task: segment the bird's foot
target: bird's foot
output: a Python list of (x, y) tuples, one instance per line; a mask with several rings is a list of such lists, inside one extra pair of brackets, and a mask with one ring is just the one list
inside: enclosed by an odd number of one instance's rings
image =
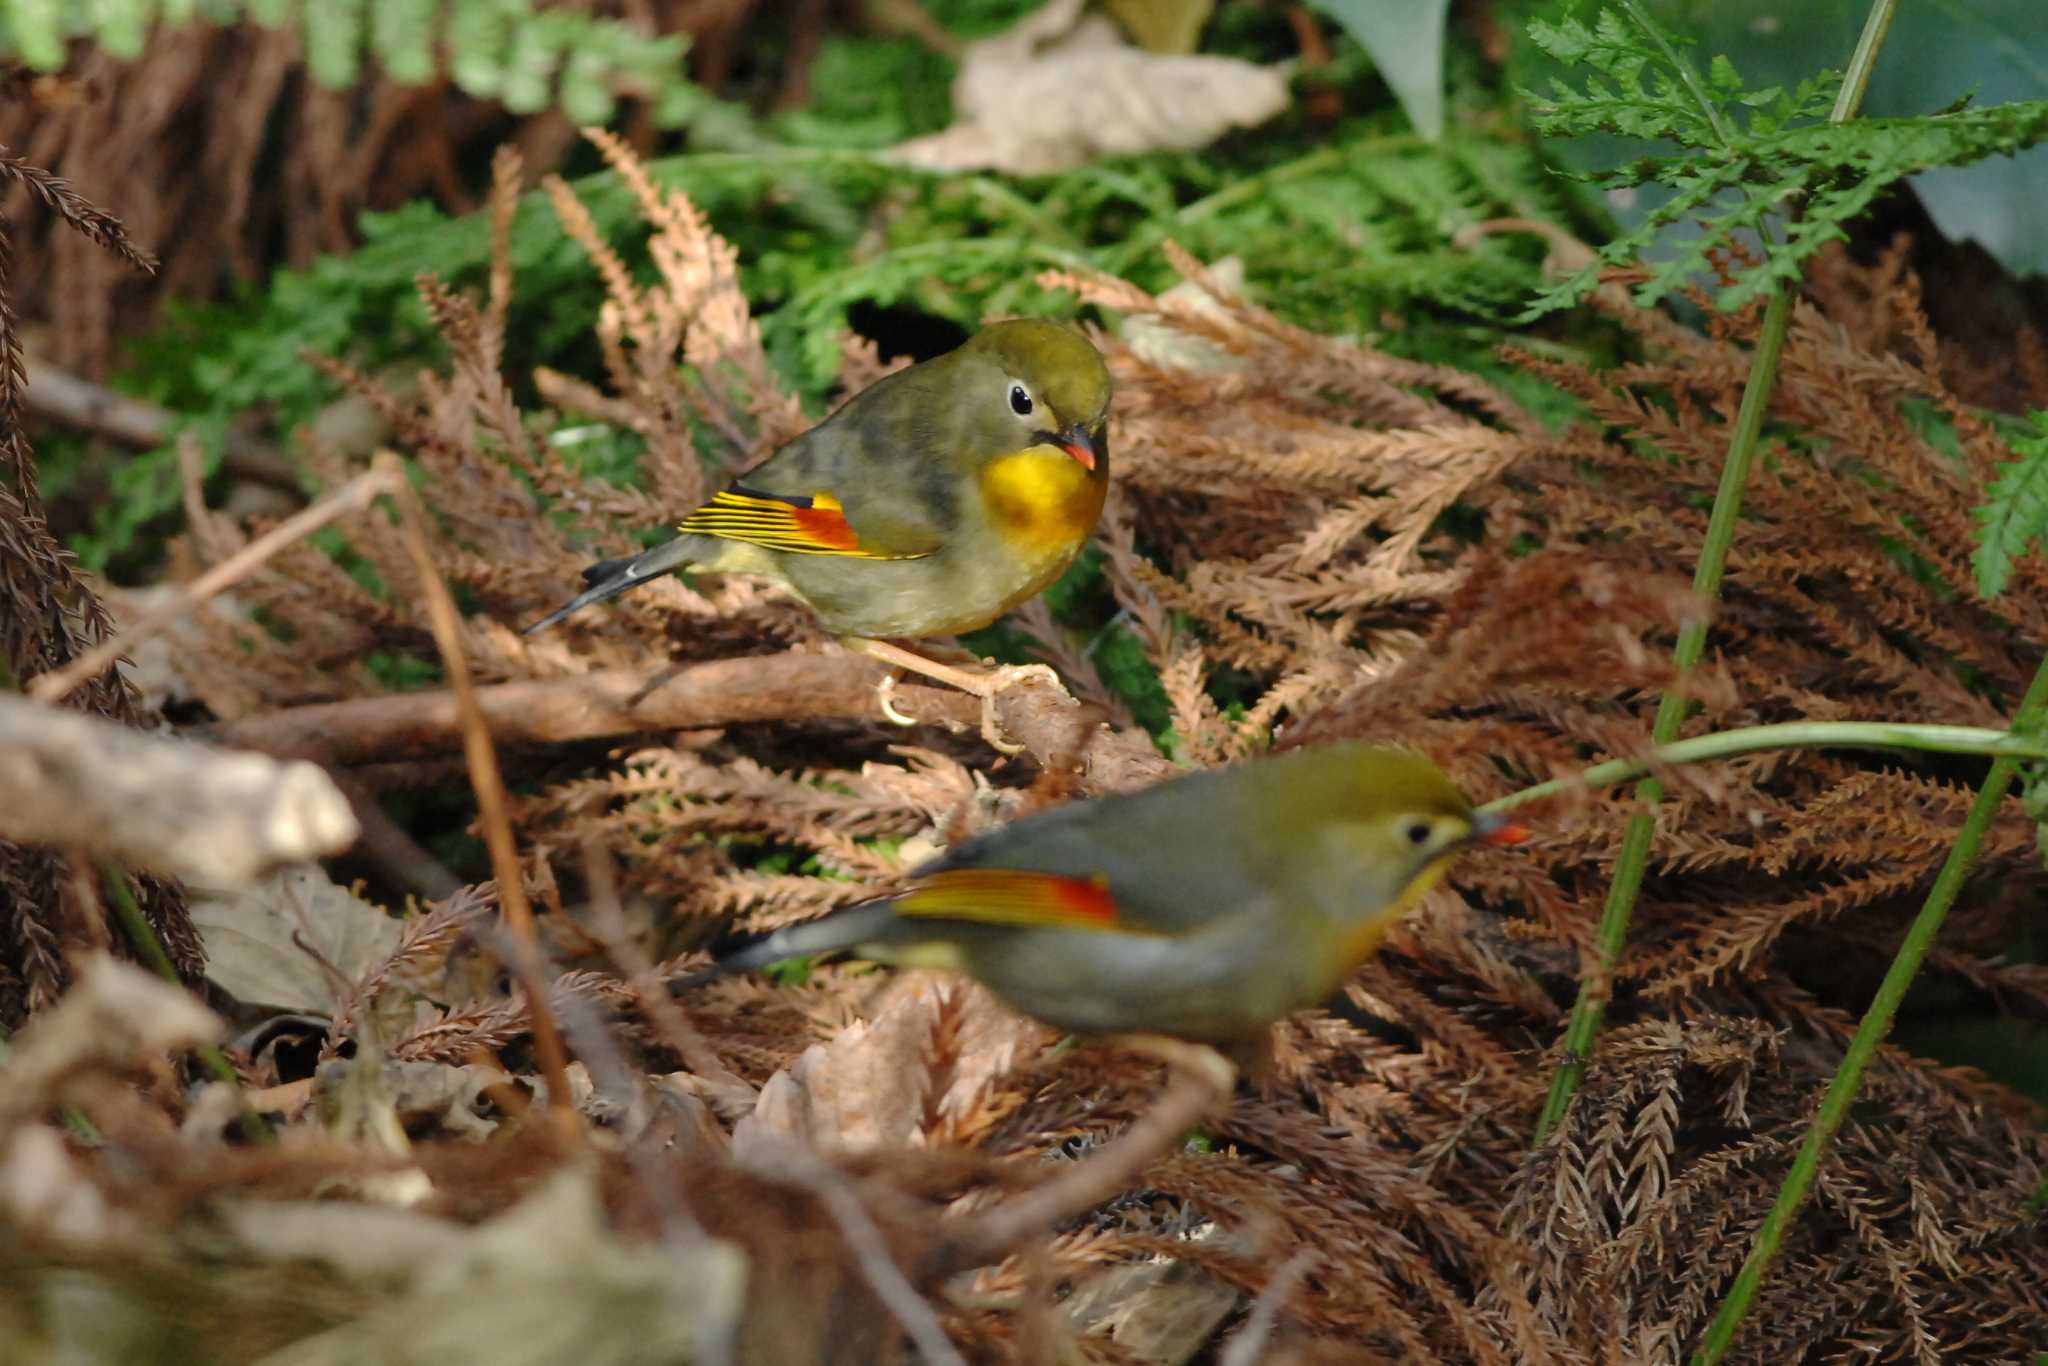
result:
[(1014, 755), (1023, 752), (1026, 747), (1009, 741), (1003, 732), (997, 712), (997, 701), (1002, 693), (1029, 677), (1041, 677), (1056, 689), (1064, 689), (1057, 674), (1049, 665), (1041, 663), (1000, 666), (979, 678), (975, 687), (967, 689), (980, 695), (982, 706), (981, 731), (984, 739), (1001, 754)]
[[(847, 647), (903, 669), (955, 687), (982, 699), (981, 735), (992, 747), (1009, 756), (1021, 753), (1025, 747), (1009, 740), (1002, 732), (996, 710), (996, 701), (1000, 694), (1029, 676), (1041, 677), (1056, 688), (1062, 687), (1056, 672), (1050, 666), (1040, 663), (1001, 666), (979, 672), (940, 662), (887, 641), (861, 637), (848, 637), (842, 641)], [(894, 685), (893, 677), (878, 687), (878, 696), (884, 715), (897, 724), (913, 724), (890, 700)]]

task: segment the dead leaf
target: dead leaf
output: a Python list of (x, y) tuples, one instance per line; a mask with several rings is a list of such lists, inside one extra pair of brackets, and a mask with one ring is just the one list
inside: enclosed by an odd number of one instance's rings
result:
[(582, 1366), (627, 1366), (631, 1363), (730, 1361), (743, 1300), (748, 1263), (736, 1248), (707, 1238), (679, 1246), (628, 1246), (605, 1227), (594, 1168), (573, 1163), (559, 1170), (521, 1203), (420, 1263), (409, 1295), (362, 1318), (265, 1356), (260, 1366), (353, 1366), (366, 1362), (488, 1361), (497, 1366), (542, 1366), (573, 1361)]
[[(242, 1002), (333, 1015), (342, 986), (318, 961), (323, 958), (348, 982), (389, 958), (402, 930), (399, 922), (331, 881), (317, 866), (305, 865), (282, 871), (243, 891), (193, 888), (189, 912), (206, 946), (209, 979)], [(293, 940), (294, 933), (318, 954), (319, 959)]]
[[(1244, 1294), (1196, 1263), (1156, 1255), (1145, 1260), (1105, 1268), (1079, 1283), (1062, 1306), (1071, 1322), (1084, 1333), (1105, 1335), (1133, 1358), (1153, 1366), (1183, 1366), (1207, 1348), (1217, 1327), (1244, 1302)], [(1184, 1236), (1184, 1241), (1243, 1251), (1217, 1225), (1209, 1224)]]
[[(1181, 310), (1225, 324), (1231, 312), (1212, 290), (1197, 280), (1184, 280), (1159, 296), (1160, 313), (1130, 313), (1123, 318), (1118, 332), (1132, 351), (1143, 359), (1156, 365), (1210, 373), (1244, 371), (1250, 363), (1173, 321), (1174, 314)], [(1241, 295), (1246, 276), (1242, 259), (1231, 255), (1209, 264), (1205, 274), (1217, 290)]]
[(1023, 1051), (1045, 1045), (1051, 1032), (1000, 1005), (989, 993), (971, 983), (927, 973), (905, 973), (893, 980), (875, 1020), (851, 1024), (825, 1043), (814, 1045), (762, 1088), (753, 1112), (735, 1124), (733, 1146), (740, 1157), (763, 1137), (792, 1140), (820, 1149), (863, 1150), (933, 1141), (927, 1121), (950, 1142), (961, 1141), (985, 1126), (977, 1120), (991, 1089)]
[(218, 1202), (212, 1210), (229, 1232), (249, 1253), (266, 1260), (324, 1262), (350, 1275), (408, 1281), (420, 1268), (455, 1253), (468, 1232), (461, 1224), (413, 1210), (374, 1204), (339, 1201), (284, 1201), (230, 1200)]
[(1288, 106), (1290, 66), (1264, 66), (1221, 57), (1155, 55), (1123, 42), (1111, 21), (1097, 14), (1081, 18), (1083, 0), (1053, 0), (1009, 30), (968, 46), (952, 91), (956, 123), (939, 133), (901, 143), (893, 153), (908, 163), (943, 170), (999, 170), (1015, 174), (1046, 174), (1085, 163), (1095, 156), (1202, 147), (1231, 128), (1256, 126)]

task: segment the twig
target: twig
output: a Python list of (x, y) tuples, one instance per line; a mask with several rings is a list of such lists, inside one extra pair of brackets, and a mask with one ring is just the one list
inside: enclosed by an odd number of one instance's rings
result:
[(452, 688), (471, 785), (479, 805), (479, 818), (498, 890), (500, 907), (516, 948), (512, 965), (525, 993), (536, 1052), (564, 1138), (578, 1133), (577, 1115), (569, 1088), (563, 1044), (549, 1003), (534, 924), (508, 814), (505, 791), (494, 748), (462, 646), (460, 613), (435, 563), (426, 535), (426, 511), (403, 475), (395, 454), (380, 452), (370, 474), (381, 474), (400, 510), (403, 539), (415, 567), (433, 635)]
[(364, 508), (378, 496), (407, 486), (394, 467), (374, 467), (311, 506), (291, 516), (191, 582), (178, 587), (133, 624), (62, 666), (29, 681), (26, 693), (41, 702), (55, 702), (107, 668), (141, 641), (151, 638), (200, 603), (236, 583), (280, 551), (343, 516)]
[(741, 1160), (743, 1166), (764, 1178), (796, 1184), (816, 1195), (838, 1226), (866, 1282), (909, 1335), (923, 1360), (936, 1366), (965, 1366), (965, 1361), (945, 1335), (930, 1305), (921, 1297), (890, 1254), (880, 1230), (852, 1190), (845, 1176), (807, 1151), (787, 1141), (761, 1137)]
[[(647, 1107), (652, 1088), (648, 1077), (629, 1063), (597, 1009), (574, 993), (563, 993), (559, 1001), (564, 1031), (575, 1040), (579, 1055), (590, 1069), (598, 1095), (631, 1095), (634, 1107)], [(661, 1230), (661, 1242), (674, 1251), (703, 1243), (704, 1229), (684, 1203), (671, 1169), (646, 1142), (628, 1142), (625, 1157), (638, 1182), (640, 1199), (651, 1209)]]
[(361, 828), (357, 851), (377, 866), (395, 885), (427, 902), (446, 900), (466, 884), (413, 838), (411, 834), (390, 817), (368, 785), (346, 776), (330, 775), (341, 790)]
[(1316, 1265), (1320, 1259), (1312, 1250), (1304, 1249), (1297, 1252), (1285, 1262), (1262, 1289), (1244, 1323), (1230, 1339), (1217, 1358), (1217, 1366), (1256, 1366), (1270, 1336), (1280, 1308), (1287, 1302), (1296, 1287)]
[[(91, 382), (30, 356), (24, 358), (24, 409), (30, 414), (102, 435), (142, 449), (152, 449), (171, 441), (182, 416), (169, 410)], [(231, 473), (304, 498), (304, 489), (293, 463), (277, 448), (232, 431), (225, 436), (223, 460)]]
[[(887, 670), (869, 661), (835, 652), (754, 656), (686, 665), (598, 671), (568, 677), (484, 685), (474, 693), (497, 740), (508, 746), (553, 744), (633, 734), (746, 723), (838, 719), (880, 719), (874, 691)], [(452, 692), (441, 690), (368, 697), (256, 714), (205, 731), (213, 741), (338, 766), (434, 757), (455, 750), (460, 742), (459, 717)], [(896, 689), (897, 702), (921, 720), (970, 728), (978, 725), (979, 702), (955, 690), (912, 684)]]
[(750, 1109), (757, 1090), (729, 1069), (685, 1017), (662, 981), (654, 963), (631, 937), (621, 909), (612, 862), (593, 825), (585, 827), (583, 841), (583, 856), (591, 907), (590, 928), (620, 972), (644, 1014), (653, 1022), (664, 1043), (676, 1052), (699, 1078), (737, 1099), (744, 1096)]
[(1236, 1068), (1212, 1048), (1165, 1038), (1143, 1036), (1125, 1041), (1167, 1060), (1173, 1080), (1167, 1091), (1116, 1140), (1052, 1180), (967, 1220), (933, 1250), (927, 1271), (934, 1278), (999, 1260), (1031, 1236), (1051, 1229), (1060, 1220), (1093, 1207), (1126, 1188), (1133, 1177), (1179, 1142), (1188, 1129), (1230, 1098), (1236, 1082)]

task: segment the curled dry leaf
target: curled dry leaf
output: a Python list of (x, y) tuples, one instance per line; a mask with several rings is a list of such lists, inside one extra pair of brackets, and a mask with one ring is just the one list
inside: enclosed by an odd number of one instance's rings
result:
[(207, 949), (209, 979), (242, 1002), (332, 1015), (346, 986), (389, 959), (401, 936), (401, 923), (333, 883), (317, 865), (282, 871), (242, 891), (192, 888), (191, 915)]
[(14, 842), (65, 845), (184, 878), (239, 886), (278, 865), (339, 853), (353, 843), (359, 830), (348, 801), (324, 772), (312, 764), (218, 749), (138, 733), (131, 728), (9, 696), (0, 698), (0, 836)]
[(1046, 174), (1081, 164), (1096, 156), (1201, 147), (1233, 128), (1257, 126), (1281, 112), (1289, 102), (1289, 69), (1215, 57), (1156, 55), (1122, 42), (1112, 22), (1098, 15), (1081, 18), (1082, 0), (1054, 0), (1009, 30), (968, 46), (952, 91), (957, 122), (942, 132), (898, 144), (895, 155), (914, 164), (942, 170), (998, 170), (1016, 174)]
[(1004, 1008), (982, 988), (960, 980), (920, 973), (901, 976), (886, 989), (891, 998), (872, 1021), (855, 1022), (826, 1043), (814, 1045), (763, 1087), (754, 1110), (734, 1127), (734, 1150), (741, 1155), (764, 1138), (794, 1139), (814, 1147), (862, 1150), (895, 1147), (926, 1141), (937, 1131), (957, 1142), (982, 1126), (979, 1115), (992, 1089), (1023, 1052), (1050, 1039), (1046, 1029)]

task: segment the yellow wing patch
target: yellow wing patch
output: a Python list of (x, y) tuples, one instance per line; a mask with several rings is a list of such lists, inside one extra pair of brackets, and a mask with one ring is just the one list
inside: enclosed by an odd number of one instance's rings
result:
[(1023, 927), (1063, 927), (1132, 932), (1134, 927), (1120, 921), (1117, 904), (1106, 877), (1081, 877), (1017, 870), (966, 868), (935, 873), (894, 902), (895, 913), (904, 917), (937, 917)]
[(829, 555), (881, 560), (922, 558), (925, 553), (893, 554), (864, 547), (844, 515), (842, 503), (823, 489), (809, 496), (768, 494), (734, 483), (679, 523), (679, 531), (744, 542), (787, 553)]

